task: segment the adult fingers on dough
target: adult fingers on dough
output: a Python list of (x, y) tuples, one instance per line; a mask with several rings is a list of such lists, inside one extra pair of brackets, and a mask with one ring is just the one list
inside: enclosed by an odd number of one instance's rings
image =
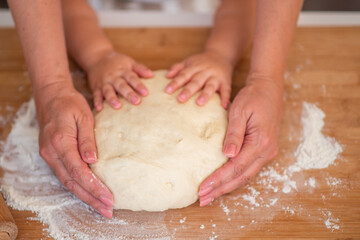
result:
[(95, 91), (94, 89), (93, 95), (93, 99), (95, 110), (99, 112), (100, 111), (103, 109), (103, 97), (102, 93), (100, 89), (96, 89)]
[(171, 94), (188, 82), (190, 81), (194, 74), (195, 74), (198, 72), (197, 68), (193, 67), (188, 67), (183, 70), (166, 86), (165, 91), (166, 93)]
[(102, 89), (103, 94), (106, 100), (114, 109), (118, 109), (121, 108), (121, 103), (117, 97), (114, 89), (112, 85), (110, 84), (105, 84)]
[[(97, 198), (93, 196), (93, 195), (78, 184), (69, 174), (61, 161), (57, 160), (52, 167), (52, 168), (55, 172), (56, 175), (61, 182), (67, 189), (73, 193), (81, 200), (96, 210), (102, 215), (107, 218), (111, 219), (112, 215), (112, 206), (101, 201)], [(97, 179), (93, 181), (98, 181)]]
[(115, 82), (114, 80), (113, 86), (119, 94), (123, 96), (129, 102), (135, 105), (140, 104), (141, 100), (140, 98), (128, 84), (123, 78), (117, 78)]
[(127, 82), (130, 86), (143, 96), (146, 96), (148, 93), (148, 91), (144, 84), (143, 84), (139, 78), (134, 72), (130, 71), (124, 73), (123, 77)]
[(197, 101), (196, 101), (198, 105), (202, 106), (202, 105), (206, 104), (213, 94), (217, 91), (218, 87), (218, 85), (216, 79), (217, 78), (212, 77), (211, 78), (207, 80), (203, 90), (199, 97), (198, 97)]
[(172, 78), (174, 77), (181, 71), (185, 68), (185, 66), (184, 62), (179, 62), (181, 63), (177, 63), (172, 66), (166, 74), (167, 79), (168, 78)]
[(211, 198), (215, 199), (227, 193), (229, 193), (240, 187), (245, 185), (259, 172), (263, 165), (260, 162), (256, 161), (250, 165), (243, 174), (224, 184), (213, 190), (211, 194)]
[[(107, 187), (94, 175), (85, 162), (83, 162), (80, 156), (76, 144), (74, 147), (73, 143), (64, 140), (63, 145), (63, 154), (62, 161), (65, 168), (67, 172), (70, 177), (68, 182), (64, 185), (71, 190), (72, 187), (76, 186), (75, 182), (79, 185), (86, 191), (94, 197), (98, 199), (108, 206), (112, 206), (113, 202), (113, 197), (111, 193)], [(75, 180), (71, 182), (70, 180)]]
[(235, 103), (231, 106), (229, 114), (229, 120), (223, 146), (223, 152), (228, 158), (234, 157), (238, 154), (242, 146), (244, 139), (248, 120), (244, 115), (244, 111), (243, 113), (242, 107)]
[(91, 164), (96, 162), (97, 158), (95, 139), (94, 132), (94, 121), (93, 117), (91, 113), (84, 113), (77, 119), (78, 137), (78, 146), (82, 159), (87, 163)]
[(149, 78), (153, 77), (153, 73), (149, 68), (144, 65), (139, 63), (135, 63), (133, 66), (132, 70), (141, 77), (145, 78)]
[(212, 174), (206, 179), (200, 187), (200, 191), (199, 193), (201, 206), (208, 204), (205, 199), (215, 199), (216, 197), (214, 194), (215, 191), (222, 186), (227, 184), (237, 178), (243, 175), (247, 170), (253, 163), (258, 157), (258, 151), (256, 146), (250, 144), (246, 144), (242, 149), (238, 155), (234, 158), (230, 159), (227, 163)]
[(191, 81), (187, 84), (186, 85), (178, 96), (178, 101), (180, 102), (184, 102), (186, 101), (203, 87), (208, 75), (206, 72), (202, 71), (197, 73), (193, 76)]

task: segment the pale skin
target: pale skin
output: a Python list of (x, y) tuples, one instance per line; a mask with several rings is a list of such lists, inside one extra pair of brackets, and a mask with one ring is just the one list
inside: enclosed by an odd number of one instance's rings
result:
[[(123, 96), (126, 100), (135, 105), (140, 104), (142, 97), (146, 97), (148, 91), (138, 78), (151, 78), (153, 74), (150, 69), (130, 57), (115, 51), (111, 43), (101, 31), (94, 13), (85, 0), (73, 1), (69, 0), (57, 1), (38, 0), (29, 2), (8, 0), (15, 20), (27, 63), (32, 83), (40, 131), (39, 142), (41, 155), (49, 165), (62, 183), (80, 199), (108, 218), (112, 217), (113, 195), (91, 172), (87, 164), (97, 161), (94, 133), (94, 120), (90, 109), (83, 96), (74, 89), (68, 67), (65, 40), (69, 52), (88, 75), (90, 87), (93, 92), (95, 110), (101, 111), (104, 98), (115, 110), (122, 107), (117, 95)], [(235, 64), (245, 51), (254, 35), (251, 67), (245, 86), (237, 95), (229, 110), (229, 124), (224, 142), (223, 153), (231, 159), (205, 180), (199, 188), (200, 205), (204, 206), (210, 203), (216, 198), (246, 184), (261, 168), (277, 154), (277, 135), (280, 124), (284, 68), (289, 47), (302, 1), (263, 0), (253, 1), (224, 0), (217, 12), (213, 29), (202, 53), (190, 57), (170, 68), (166, 76), (173, 79), (164, 91), (171, 94), (178, 88), (185, 86), (177, 98), (179, 102), (184, 103), (195, 93), (201, 91), (196, 103), (203, 106), (216, 91), (220, 93), (222, 107), (227, 108), (229, 104), (231, 78)]]

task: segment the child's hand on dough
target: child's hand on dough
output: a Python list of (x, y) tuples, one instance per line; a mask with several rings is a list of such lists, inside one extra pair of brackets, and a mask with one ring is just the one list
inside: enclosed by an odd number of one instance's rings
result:
[(189, 57), (183, 61), (172, 66), (166, 76), (174, 79), (170, 82), (165, 89), (165, 92), (172, 94), (178, 89), (184, 86), (184, 87), (177, 97), (178, 101), (182, 103), (186, 102), (191, 96), (200, 91), (202, 92), (197, 99), (196, 103), (201, 106), (205, 104), (217, 90), (220, 94), (221, 100), (221, 104), (225, 109), (229, 105), (231, 89), (231, 81), (233, 69), (231, 62), (220, 54), (213, 51), (205, 51), (205, 52), (195, 55)]
[(103, 97), (115, 109), (121, 108), (121, 103), (118, 98), (117, 94), (121, 95), (131, 103), (135, 105), (140, 104), (141, 100), (140, 96), (145, 96), (148, 94), (148, 90), (138, 77), (149, 78), (153, 76), (153, 74), (151, 70), (145, 66), (135, 61), (126, 55), (115, 52), (111, 52), (102, 58), (88, 70), (88, 76), (91, 89), (93, 93), (95, 110), (101, 111), (103, 107)]

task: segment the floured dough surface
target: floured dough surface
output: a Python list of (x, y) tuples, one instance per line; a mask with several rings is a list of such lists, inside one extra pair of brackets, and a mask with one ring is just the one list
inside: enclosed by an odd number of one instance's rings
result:
[(142, 99), (141, 105), (135, 106), (122, 99), (123, 107), (119, 110), (115, 110), (105, 103), (102, 111), (95, 116), (95, 133), (98, 152), (98, 161), (90, 167), (94, 172), (110, 189), (114, 196), (114, 209), (121, 209), (155, 211), (161, 211), (169, 209), (185, 207), (195, 202), (198, 197), (198, 189), (201, 182), (228, 159), (222, 154), (222, 146), (227, 124), (227, 114), (220, 104), (220, 99), (217, 94), (203, 107), (197, 106), (195, 102), (197, 95), (193, 97), (185, 104), (178, 103), (176, 99), (177, 93), (170, 95), (164, 92), (164, 88), (171, 81), (165, 77), (166, 71), (155, 71), (155, 77), (143, 81), (149, 91), (149, 95)]

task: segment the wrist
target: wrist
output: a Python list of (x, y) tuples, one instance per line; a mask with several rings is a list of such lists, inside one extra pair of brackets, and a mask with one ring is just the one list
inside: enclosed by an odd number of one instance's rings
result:
[(107, 47), (100, 49), (96, 51), (89, 56), (92, 56), (86, 59), (88, 60), (84, 63), (83, 68), (86, 73), (89, 73), (90, 69), (100, 61), (104, 58), (113, 54), (116, 54), (116, 52), (112, 46), (107, 46)]
[(206, 54), (207, 54), (217, 57), (215, 58), (220, 58), (224, 60), (230, 64), (232, 68), (234, 68), (236, 63), (231, 57), (226, 54), (225, 54), (219, 49), (211, 47), (205, 47), (204, 51), (202, 51)]
[(283, 74), (277, 73), (279, 74), (268, 74), (270, 73), (256, 71), (250, 70), (250, 71), (247, 78), (245, 82), (245, 85), (255, 85), (262, 86), (265, 88), (273, 89), (282, 93), (283, 91), (284, 83), (284, 79)]
[(36, 102), (46, 102), (58, 96), (60, 92), (65, 91), (69, 91), (74, 90), (74, 88), (72, 80), (70, 76), (66, 77), (67, 76), (60, 76), (62, 77), (56, 76), (58, 77), (51, 78), (51, 80), (44, 80), (42, 84), (34, 84), (33, 87), (33, 94)]

